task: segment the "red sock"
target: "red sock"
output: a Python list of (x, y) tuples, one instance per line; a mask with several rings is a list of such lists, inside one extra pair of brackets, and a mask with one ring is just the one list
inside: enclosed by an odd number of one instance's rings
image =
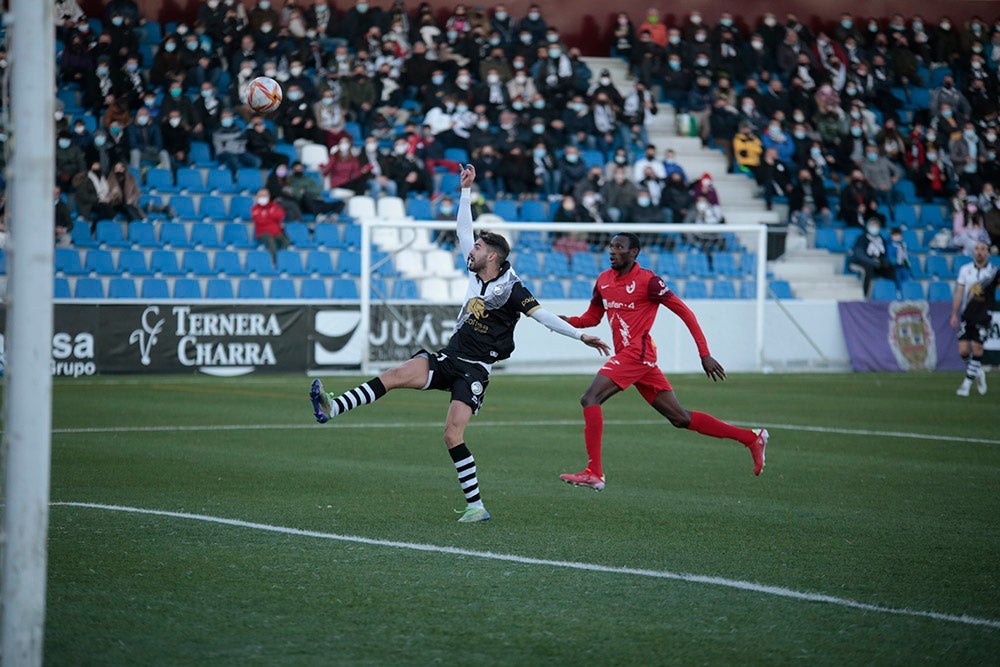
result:
[(727, 438), (735, 440), (746, 446), (750, 446), (755, 441), (757, 436), (750, 430), (737, 427), (722, 421), (706, 413), (692, 411), (690, 424), (687, 429), (706, 435), (718, 438)]
[(600, 405), (596, 405), (583, 408), (585, 424), (584, 433), (588, 459), (587, 469), (596, 476), (603, 476), (602, 462), (601, 458), (603, 427), (603, 414)]

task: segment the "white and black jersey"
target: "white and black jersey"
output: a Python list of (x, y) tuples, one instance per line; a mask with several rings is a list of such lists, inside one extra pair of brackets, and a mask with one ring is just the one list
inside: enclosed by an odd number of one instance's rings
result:
[(1000, 281), (1000, 268), (988, 262), (984, 267), (978, 267), (973, 263), (964, 264), (960, 269), (957, 278), (957, 284), (963, 287), (962, 319), (967, 322), (974, 323), (980, 323), (990, 318), (990, 310), (994, 308), (996, 303), (995, 291)]

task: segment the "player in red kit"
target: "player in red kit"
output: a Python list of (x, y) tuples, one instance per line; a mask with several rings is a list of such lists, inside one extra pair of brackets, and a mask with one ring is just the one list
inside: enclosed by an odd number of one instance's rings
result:
[(685, 409), (678, 401), (669, 382), (657, 365), (657, 351), (649, 332), (661, 304), (682, 319), (694, 338), (706, 375), (714, 381), (725, 380), (725, 369), (711, 356), (703, 333), (694, 314), (680, 298), (670, 291), (662, 279), (636, 262), (641, 243), (635, 234), (621, 233), (612, 238), (610, 246), (610, 269), (601, 273), (597, 280), (589, 308), (582, 316), (563, 318), (574, 327), (585, 328), (597, 325), (605, 313), (612, 330), (615, 353), (599, 371), (581, 399), (585, 423), (585, 440), (588, 457), (588, 466), (582, 473), (564, 474), (559, 477), (568, 483), (601, 491), (605, 486), (601, 457), (603, 428), (602, 403), (633, 384), (651, 406), (678, 428), (685, 428), (710, 436), (735, 440), (750, 449), (753, 458), (754, 474), (759, 476), (765, 463), (765, 448), (769, 435), (766, 429), (746, 429), (733, 426), (705, 413)]

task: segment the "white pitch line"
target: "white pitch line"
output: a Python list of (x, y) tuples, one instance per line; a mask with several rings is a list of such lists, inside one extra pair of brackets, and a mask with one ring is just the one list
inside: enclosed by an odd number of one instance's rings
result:
[[(234, 424), (212, 425), (183, 425), (57, 428), (52, 429), (53, 434), (116, 433), (183, 431), (190, 432), (268, 430), (300, 430), (321, 428), (318, 424), (301, 422), (288, 424)], [(1000, 445), (1000, 439), (994, 439), (895, 431), (880, 431), (860, 429), (850, 429), (790, 424), (754, 424), (732, 421), (733, 424), (747, 426), (762, 426), (772, 429), (877, 437), (900, 438), (914, 440)], [(402, 429), (425, 428), (442, 429), (442, 424), (435, 422), (355, 422), (337, 421), (335, 429)], [(550, 427), (582, 426), (582, 421), (577, 419), (563, 420), (503, 421), (473, 421), (472, 426), (495, 427), (515, 427), (519, 426)], [(666, 425), (666, 420), (604, 420), (606, 425)]]
[(205, 515), (92, 503), (70, 502), (52, 502), (52, 506), (67, 506), (187, 519), (283, 534), (401, 549), (472, 557), (498, 561), (572, 569), (593, 572), (628, 575), (712, 585), (810, 602), (817, 602), (866, 611), (930, 619), (1000, 629), (1000, 620), (901, 608), (889, 607), (821, 594), (797, 591), (792, 589), (718, 577), (625, 567), (614, 567), (580, 562), (552, 560), (426, 544), (384, 540), (298, 529)]

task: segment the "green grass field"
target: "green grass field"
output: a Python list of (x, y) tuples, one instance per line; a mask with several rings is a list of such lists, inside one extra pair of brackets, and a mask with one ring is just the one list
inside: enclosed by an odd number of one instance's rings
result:
[[(674, 429), (645, 405), (633, 389), (605, 405), (605, 464), (608, 486), (602, 494), (563, 485), (556, 476), (583, 468), (582, 418), (577, 400), (591, 378), (496, 376), (467, 434), (492, 522), (464, 525), (454, 521), (464, 503), (441, 437), (446, 394), (399, 391), (323, 426), (312, 423), (305, 377), (167, 377), (58, 380), (54, 387), (52, 502), (108, 506), (51, 506), (45, 661), (47, 665), (612, 664), (995, 664), (1000, 654), (1000, 377), (989, 395), (956, 398), (957, 374), (739, 375), (717, 385), (700, 376), (671, 376), (682, 403), (741, 425), (769, 427), (768, 465), (760, 479), (752, 475), (750, 453), (733, 443)], [(328, 379), (328, 388), (347, 389), (358, 377)]]

